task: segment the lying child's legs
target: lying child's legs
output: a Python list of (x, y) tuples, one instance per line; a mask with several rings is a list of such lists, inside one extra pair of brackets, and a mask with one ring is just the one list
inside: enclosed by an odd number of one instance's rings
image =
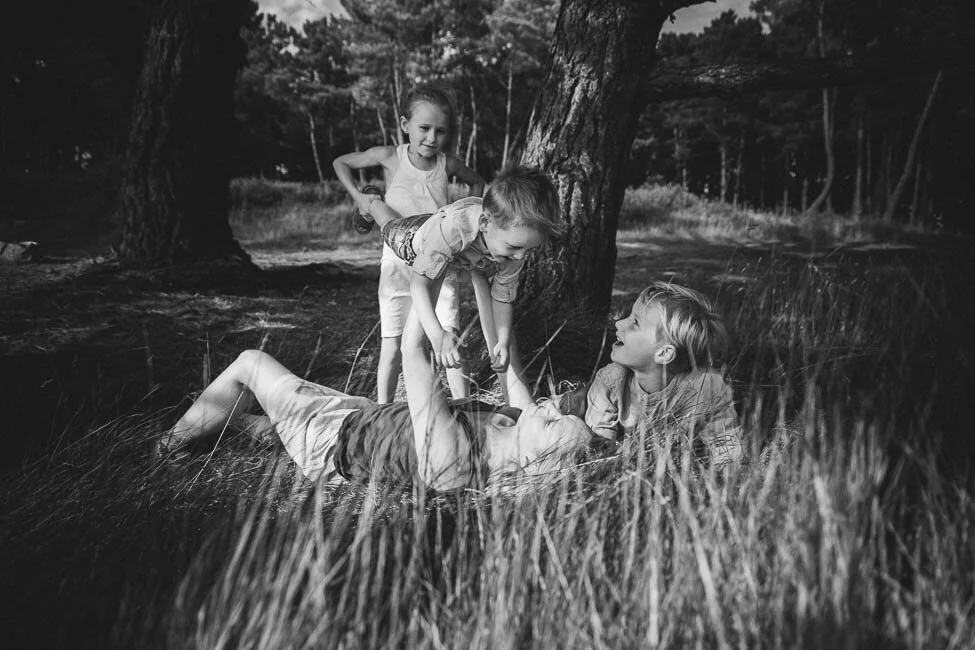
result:
[(248, 350), (243, 352), (203, 391), (162, 442), (166, 448), (175, 449), (193, 440), (220, 432), (232, 419), (247, 412), (252, 405), (255, 397), (264, 406), (270, 389), (279, 379), (292, 373), (268, 354), (255, 350)]
[(381, 231), (384, 226), (390, 222), (408, 215), (402, 215), (392, 208), (384, 201), (378, 197), (369, 204), (369, 215), (379, 227)]

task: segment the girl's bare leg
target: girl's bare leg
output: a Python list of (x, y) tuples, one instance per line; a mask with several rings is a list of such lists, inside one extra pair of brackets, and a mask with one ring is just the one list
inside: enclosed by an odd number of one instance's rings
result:
[(377, 402), (381, 404), (393, 402), (398, 378), (401, 371), (402, 364), (400, 348), (401, 336), (382, 337), (377, 373)]
[(240, 354), (234, 362), (212, 381), (161, 442), (167, 449), (175, 449), (193, 440), (220, 432), (236, 415), (244, 414), (252, 406), (255, 396), (263, 407), (272, 398), (270, 390), (279, 378), (292, 373), (266, 353), (255, 350), (247, 350)]

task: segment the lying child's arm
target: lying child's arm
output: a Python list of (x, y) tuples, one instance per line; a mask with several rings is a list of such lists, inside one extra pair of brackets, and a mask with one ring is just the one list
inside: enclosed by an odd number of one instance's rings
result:
[(432, 347), (434, 356), (438, 363), (448, 368), (461, 367), (461, 357), (458, 337), (451, 331), (444, 328), (437, 317), (435, 309), (435, 296), (439, 291), (442, 278), (432, 279), (414, 271), (411, 275), (411, 284), (410, 288), (413, 308)]
[(412, 312), (407, 319), (403, 334), (402, 350), (404, 381), (411, 418), (419, 473), (425, 483), (435, 489), (450, 489), (463, 486), (469, 480), (471, 469), (468, 461), (471, 452), (467, 437), (448, 407), (447, 398), (422, 342), (423, 334), (416, 312)]

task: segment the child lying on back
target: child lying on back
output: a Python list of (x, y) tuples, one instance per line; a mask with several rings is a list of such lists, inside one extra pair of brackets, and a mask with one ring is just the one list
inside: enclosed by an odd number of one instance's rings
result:
[[(596, 435), (615, 441), (660, 425), (672, 427), (691, 440), (696, 453), (715, 468), (738, 463), (742, 457), (741, 431), (730, 388), (714, 365), (726, 351), (729, 339), (725, 328), (708, 299), (696, 291), (674, 284), (655, 282), (638, 296), (628, 316), (616, 322), (616, 337), (611, 354), (612, 362), (598, 371), (586, 394), (585, 420)], [(567, 399), (562, 406), (566, 412), (577, 411), (581, 405), (570, 406)]]

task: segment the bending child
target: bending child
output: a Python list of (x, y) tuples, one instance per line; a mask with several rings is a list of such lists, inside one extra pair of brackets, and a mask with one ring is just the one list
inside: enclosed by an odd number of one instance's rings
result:
[[(729, 338), (725, 327), (709, 300), (699, 292), (671, 283), (656, 282), (638, 295), (628, 316), (615, 322), (616, 338), (611, 351), (612, 362), (597, 372), (586, 396), (585, 421), (597, 435), (614, 441), (654, 426), (673, 426), (681, 435), (692, 441), (697, 454), (715, 468), (739, 463), (742, 456), (741, 431), (730, 388), (715, 366), (729, 347)], [(572, 411), (563, 401), (563, 410)]]
[(440, 490), (468, 487), (480, 488), (503, 475), (520, 472), (536, 474), (573, 465), (577, 453), (589, 442), (592, 433), (579, 417), (562, 415), (550, 400), (536, 405), (521, 383), (513, 379), (508, 388), (514, 409), (481, 404), (474, 409), (469, 402), (463, 410), (451, 408), (425, 347), (419, 321), (412, 315), (404, 329), (403, 358), (407, 403), (380, 404), (302, 380), (268, 355), (256, 350), (245, 351), (204, 390), (160, 444), (160, 450), (170, 455), (197, 439), (219, 433), (233, 420), (246, 417), (246, 411), (255, 400), (262, 406), (286, 449), (307, 477), (313, 481), (376, 480), (400, 484), (418, 483)]
[[(382, 167), (385, 180), (385, 203), (402, 215), (431, 213), (448, 204), (448, 178), (455, 177), (470, 185), (470, 195), (480, 197), (483, 193), (485, 180), (455, 156), (445, 151), (451, 139), (456, 114), (447, 92), (439, 86), (426, 84), (415, 87), (407, 96), (405, 113), (400, 117), (400, 127), (408, 138), (408, 143), (398, 146), (376, 146), (365, 151), (341, 155), (332, 162), (337, 176), (359, 207), (367, 204), (378, 190), (373, 186), (358, 188), (353, 177), (353, 170), (376, 166)], [(412, 305), (410, 286), (411, 273), (406, 264), (384, 242), (382, 254), (378, 293), (380, 313), (381, 345), (377, 371), (377, 402), (382, 403), (392, 402), (401, 367), (400, 348), (403, 327)], [(446, 329), (459, 334), (459, 310), (456, 272), (445, 276), (436, 307), (437, 317)], [(449, 367), (445, 373), (454, 399), (469, 395), (469, 384), (461, 367)], [(368, 232), (375, 225), (357, 212), (353, 222), (359, 232)]]
[(387, 204), (373, 197), (361, 209), (381, 226), (384, 240), (396, 254), (412, 267), (411, 292), (414, 309), (432, 346), (437, 362), (447, 367), (457, 367), (461, 361), (458, 336), (437, 319), (433, 304), (446, 273), (453, 268), (469, 271), (473, 285), (482, 327), (494, 369), (501, 373), (517, 355), (513, 353), (512, 306), (517, 294), (518, 278), (527, 254), (563, 232), (565, 225), (560, 219), (557, 195), (551, 180), (541, 171), (524, 167), (515, 167), (504, 171), (491, 183), (483, 199), (469, 198), (459, 200), (430, 215), (401, 216)]

